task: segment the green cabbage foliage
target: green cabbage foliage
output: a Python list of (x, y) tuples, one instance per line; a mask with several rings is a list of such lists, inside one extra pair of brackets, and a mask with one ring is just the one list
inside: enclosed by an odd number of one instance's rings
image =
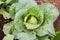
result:
[(56, 36), (55, 37), (51, 37), (51, 40), (60, 40), (60, 32), (56, 32)]
[(9, 11), (11, 19), (14, 19), (15, 15), (15, 4), (12, 4), (9, 9)]
[(12, 30), (14, 26), (13, 22), (9, 22), (11, 23), (4, 24), (3, 30), (6, 35), (12, 32), (10, 31)]
[(3, 39), (4, 40), (13, 40), (14, 39), (14, 35), (7, 34)]
[(4, 3), (5, 2), (0, 1), (0, 5)]
[[(57, 10), (56, 7), (53, 5), (49, 3), (45, 3), (45, 4), (40, 5), (40, 9), (41, 8), (44, 10), (45, 14), (47, 17), (46, 17), (47, 21), (54, 22), (57, 18), (59, 14), (58, 8)], [(51, 15), (49, 15), (49, 14), (50, 14)], [(47, 16), (47, 15), (48, 15), (48, 16)]]
[(19, 11), (21, 9), (28, 9), (33, 6), (36, 5), (37, 5), (35, 1), (33, 0), (18, 0), (18, 3), (16, 3), (16, 11)]
[[(20, 34), (19, 32), (16, 36), (17, 39), (22, 40), (35, 40), (36, 38), (35, 34), (36, 35), (34, 32), (30, 33), (26, 33), (22, 32)], [(34, 33), (34, 34), (33, 35), (33, 33)]]
[[(33, 0), (17, 0), (17, 2), (16, 2), (12, 0), (8, 1), (8, 0), (4, 3), (10, 4), (11, 3), (10, 7), (9, 8), (9, 12), (8, 13), (10, 17), (13, 21), (4, 25), (3, 30), (7, 37), (7, 35), (7, 34), (14, 35), (14, 37), (10, 39), (14, 40), (18, 39), (19, 40), (50, 40), (49, 36), (50, 37), (52, 37), (56, 36), (55, 33), (54, 27), (53, 24), (54, 22), (57, 18), (59, 14), (59, 12), (57, 8), (53, 5), (49, 3), (44, 3), (40, 5), (36, 5), (38, 4)], [(9, 37), (4, 38), (3, 40), (9, 40), (10, 35)], [(9, 39), (5, 39), (7, 38), (8, 38)]]
[(39, 40), (50, 40), (48, 36), (42, 36), (44, 37), (40, 37)]
[(9, 19), (10, 18), (10, 14), (6, 11), (7, 10), (3, 8), (6, 6), (3, 5), (7, 5), (5, 3), (6, 0), (0, 0), (0, 14), (2, 14), (5, 19)]
[(5, 19), (9, 19), (10, 18), (10, 14), (6, 11), (4, 9), (0, 9), (0, 14), (2, 14)]

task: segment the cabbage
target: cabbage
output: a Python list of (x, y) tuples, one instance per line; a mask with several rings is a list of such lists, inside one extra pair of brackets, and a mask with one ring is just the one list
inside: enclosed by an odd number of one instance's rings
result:
[[(43, 4), (39, 5), (36, 4), (36, 2), (34, 0), (18, 0), (18, 2), (17, 2), (16, 3), (11, 0), (10, 2), (7, 1), (8, 4), (12, 2), (12, 4), (10, 5), (10, 7), (9, 7), (9, 12), (8, 13), (9, 13), (10, 17), (13, 21), (4, 25), (4, 27), (3, 30), (6, 35), (7, 36), (7, 34), (11, 34), (11, 35), (14, 35), (14, 38), (15, 40), (18, 39), (18, 40), (50, 40), (49, 37), (54, 37), (54, 36), (57, 36), (55, 34), (54, 26), (53, 25), (54, 22), (57, 18), (59, 14), (59, 12), (58, 9), (55, 6), (49, 3), (43, 3)], [(6, 38), (8, 38), (8, 40), (10, 39), (7, 37)], [(6, 40), (7, 40), (7, 39)]]

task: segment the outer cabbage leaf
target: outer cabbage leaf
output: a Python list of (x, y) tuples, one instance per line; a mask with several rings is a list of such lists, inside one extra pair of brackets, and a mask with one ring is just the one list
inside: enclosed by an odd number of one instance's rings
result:
[(9, 19), (10, 17), (9, 13), (4, 10), (5, 9), (0, 9), (0, 14), (2, 14), (5, 19)]
[(9, 9), (9, 13), (11, 18), (14, 19), (15, 15), (15, 4), (12, 4)]
[(14, 35), (7, 34), (3, 39), (4, 40), (13, 40), (14, 39)]
[(11, 2), (13, 0), (6, 0), (6, 2), (7, 4)]
[(16, 30), (21, 32), (22, 31), (23, 31), (25, 27), (23, 23), (23, 19), (22, 15), (24, 15), (25, 14), (27, 10), (25, 9), (21, 9), (23, 10), (18, 11), (15, 16), (14, 22)]
[(26, 32), (21, 32), (22, 33), (18, 33), (16, 36), (16, 39), (21, 40), (35, 40), (36, 38), (36, 34), (34, 32), (24, 33)]
[(21, 33), (14, 28), (12, 30), (12, 35), (14, 35), (14, 36), (19, 33)]
[(46, 20), (49, 22), (52, 22), (53, 23), (57, 18), (59, 14), (59, 11), (58, 10), (53, 4), (49, 3), (45, 3), (41, 5), (40, 4), (40, 8), (44, 10), (42, 11), (44, 11), (46, 16)]
[(5, 3), (8, 4), (12, 4), (18, 2), (18, 0), (6, 0)]
[(48, 36), (44, 36), (42, 37), (38, 38), (41, 40), (50, 40)]
[(56, 32), (56, 36), (55, 37), (51, 37), (51, 40), (60, 40), (60, 32)]
[(4, 3), (5, 2), (0, 1), (0, 5)]
[(14, 26), (13, 22), (9, 22), (11, 23), (4, 24), (3, 31), (6, 35), (9, 34), (10, 34), (11, 30)]
[(18, 0), (18, 3), (16, 3), (16, 11), (19, 11), (21, 9), (27, 9), (31, 7), (32, 6), (37, 5), (37, 3), (33, 0)]
[(0, 0), (0, 1), (5, 2), (7, 0)]
[(36, 29), (37, 35), (40, 36), (48, 35), (53, 36), (55, 35), (55, 31), (53, 27), (53, 24), (48, 24), (47, 22), (43, 24), (40, 28)]
[(45, 3), (41, 5), (40, 4), (40, 8), (45, 12), (44, 15), (44, 21), (40, 28), (39, 27), (36, 31), (38, 36), (42, 36), (47, 35), (47, 34), (51, 36), (55, 35), (55, 31), (53, 25), (53, 23), (57, 18), (59, 14), (59, 13), (56, 7), (49, 3)]

